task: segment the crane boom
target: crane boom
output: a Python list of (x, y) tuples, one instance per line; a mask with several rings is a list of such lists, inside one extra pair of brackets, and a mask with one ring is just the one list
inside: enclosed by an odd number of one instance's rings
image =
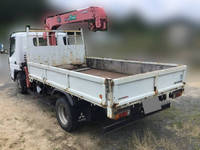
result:
[[(72, 11), (47, 17), (45, 20), (45, 26), (44, 24), (45, 30), (55, 30), (61, 26), (62, 25), (70, 24), (75, 23), (81, 24), (87, 22), (89, 30), (94, 31), (106, 31), (107, 29), (107, 16), (103, 8), (97, 7), (89, 7), (89, 8), (77, 10)], [(50, 33), (50, 43), (51, 45), (55, 45), (56, 41), (55, 37), (55, 33)], [(44, 38), (46, 38), (46, 34), (44, 34)]]
[(89, 7), (89, 8), (78, 10), (76, 10), (60, 14), (58, 14), (54, 16), (47, 17), (45, 20), (45, 29), (50, 30), (55, 30), (62, 25), (66, 24), (77, 23), (81, 24), (82, 23), (87, 22), (88, 24), (89, 30), (94, 31), (103, 31), (107, 30), (107, 17), (105, 12), (103, 8), (97, 7)]

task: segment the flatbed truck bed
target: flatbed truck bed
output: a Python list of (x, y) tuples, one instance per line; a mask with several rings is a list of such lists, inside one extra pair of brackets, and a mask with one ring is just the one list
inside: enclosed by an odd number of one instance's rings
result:
[[(179, 96), (183, 93), (185, 84), (186, 69), (185, 65), (151, 62), (145, 62), (129, 60), (114, 59), (108, 58), (90, 57), (86, 56), (85, 47), (83, 37), (82, 30), (73, 31), (76, 36), (72, 37), (70, 32), (70, 36), (68, 36), (68, 32), (56, 31), (57, 45), (51, 45), (47, 42), (40, 43), (44, 32), (31, 31), (28, 28), (27, 31), (13, 34), (11, 37), (16, 39), (16, 41), (20, 41), (25, 44), (16, 43), (16, 49), (23, 49), (23, 53), (22, 56), (26, 57), (26, 62), (25, 64), (27, 67), (25, 71), (26, 75), (26, 83), (29, 83), (31, 89), (32, 89), (39, 93), (47, 93), (52, 95), (56, 95), (57, 118), (62, 128), (69, 131), (73, 128), (65, 126), (66, 118), (62, 119), (66, 113), (74, 118), (78, 117), (79, 118), (85, 116), (86, 118), (92, 114), (94, 109), (103, 109), (108, 118), (116, 120), (128, 116), (132, 113), (139, 113), (147, 115), (162, 110), (165, 106), (169, 106), (170, 100)], [(13, 72), (13, 78), (15, 78), (15, 70)], [(71, 118), (70, 123), (74, 124)], [(76, 41), (71, 43), (70, 41)]]

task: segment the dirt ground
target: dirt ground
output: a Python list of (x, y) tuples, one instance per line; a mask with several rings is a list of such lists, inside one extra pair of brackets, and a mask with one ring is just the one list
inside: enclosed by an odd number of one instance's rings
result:
[(189, 73), (188, 82), (184, 96), (172, 102), (172, 106), (171, 108), (147, 117), (121, 129), (107, 134), (102, 134), (101, 129), (104, 122), (93, 122), (82, 124), (76, 132), (68, 133), (61, 129), (58, 124), (55, 115), (54, 109), (45, 103), (44, 102), (45, 97), (33, 95), (33, 94), (22, 95), (17, 92), (15, 84), (9, 80), (9, 77), (4, 75), (5, 71), (4, 72), (0, 66), (0, 137), (0, 150), (59, 150), (94, 150), (98, 149), (119, 150), (167, 150), (200, 150), (200, 85), (199, 72)]

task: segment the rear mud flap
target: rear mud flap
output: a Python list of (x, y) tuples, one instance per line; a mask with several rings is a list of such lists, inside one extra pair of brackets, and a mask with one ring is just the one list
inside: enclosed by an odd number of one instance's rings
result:
[(162, 109), (162, 104), (157, 97), (155, 98), (156, 97), (149, 99), (145, 100), (142, 102), (144, 111), (145, 116), (146, 115), (153, 112), (158, 111)]

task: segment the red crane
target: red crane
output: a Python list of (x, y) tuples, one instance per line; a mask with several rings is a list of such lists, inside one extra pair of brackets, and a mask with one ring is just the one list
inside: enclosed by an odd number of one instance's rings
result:
[[(94, 31), (106, 31), (107, 29), (107, 16), (103, 8), (97, 7), (89, 7), (89, 8), (77, 10), (72, 11), (47, 17), (45, 20), (45, 30), (55, 30), (61, 26), (61, 25), (68, 24), (76, 23), (81, 24), (87, 22), (89, 30)], [(50, 43), (51, 45), (55, 45), (56, 44), (55, 33), (53, 32), (51, 32), (49, 36), (50, 36)], [(43, 36), (46, 37), (46, 34)]]

